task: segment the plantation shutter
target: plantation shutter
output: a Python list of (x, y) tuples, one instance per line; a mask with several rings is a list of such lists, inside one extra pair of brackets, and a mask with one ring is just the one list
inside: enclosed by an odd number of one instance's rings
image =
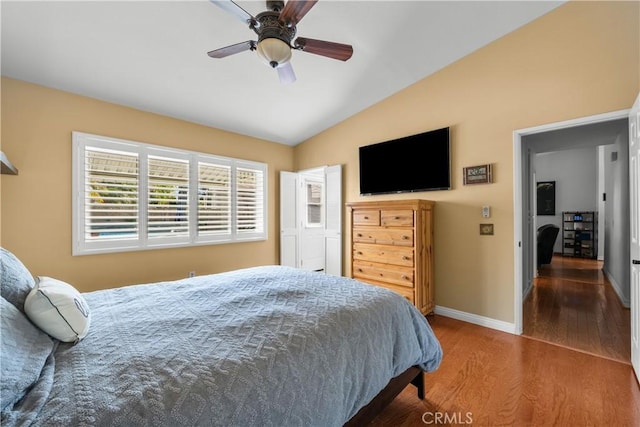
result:
[(73, 200), (73, 255), (80, 255), (231, 242), (265, 240), (267, 236), (266, 218), (267, 214), (267, 165), (262, 163), (176, 149), (88, 134), (73, 131), (73, 180), (72, 184)]
[(102, 149), (94, 147), (86, 147), (84, 159), (84, 173), (86, 178), (84, 184), (84, 238), (86, 242), (109, 241), (133, 239), (138, 239), (139, 235), (138, 205), (139, 185), (139, 161), (138, 154)]
[(149, 239), (189, 236), (189, 163), (185, 160), (172, 159), (149, 155), (148, 160), (148, 186), (147, 227)]
[(198, 167), (198, 236), (227, 235), (231, 235), (231, 168), (228, 166), (217, 165), (204, 162), (199, 162)]
[(237, 167), (236, 172), (236, 193), (237, 235), (247, 235), (264, 232), (265, 213), (264, 210), (264, 170), (241, 167)]

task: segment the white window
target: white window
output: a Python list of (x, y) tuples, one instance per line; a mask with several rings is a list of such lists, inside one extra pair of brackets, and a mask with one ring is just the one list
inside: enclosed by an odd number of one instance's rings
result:
[(82, 133), (73, 132), (73, 254), (78, 255), (181, 246), (256, 240), (267, 240), (266, 164), (174, 149)]
[(324, 182), (312, 180), (305, 178), (304, 182), (306, 202), (305, 206), (306, 210), (306, 227), (324, 227)]

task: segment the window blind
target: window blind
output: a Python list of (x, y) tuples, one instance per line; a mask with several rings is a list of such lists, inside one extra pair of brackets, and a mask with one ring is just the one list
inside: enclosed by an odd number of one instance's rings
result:
[(157, 238), (189, 236), (189, 165), (186, 161), (154, 156), (148, 156), (148, 186), (147, 225), (149, 239)]
[(231, 234), (231, 171), (230, 167), (200, 162), (198, 173), (198, 236), (227, 234)]
[(84, 161), (86, 176), (84, 188), (85, 208), (84, 214), (85, 218), (84, 234), (85, 240), (92, 241), (126, 239), (137, 239), (139, 235), (138, 206), (139, 186), (138, 172), (139, 168), (138, 154), (106, 150), (91, 147), (87, 149)]
[(236, 194), (237, 228), (238, 234), (259, 233), (263, 233), (264, 216), (264, 212), (262, 208), (264, 201), (264, 195), (262, 189), (264, 185), (264, 174), (260, 170), (238, 167), (237, 172)]
[(81, 133), (73, 131), (73, 214), (73, 253), (77, 255), (168, 247), (231, 242), (238, 240), (265, 240), (267, 236), (266, 164), (200, 153)]

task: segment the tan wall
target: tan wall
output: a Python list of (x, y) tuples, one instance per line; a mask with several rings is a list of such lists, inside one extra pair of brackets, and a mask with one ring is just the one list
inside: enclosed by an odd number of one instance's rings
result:
[[(21, 172), (19, 176), (3, 176), (0, 182), (1, 245), (16, 253), (36, 275), (48, 275), (69, 281), (84, 291), (108, 287), (185, 277), (189, 270), (202, 274), (278, 262), (278, 171), (343, 163), (345, 202), (368, 199), (428, 198), (437, 201), (435, 244), (436, 304), (509, 322), (513, 321), (513, 165), (512, 134), (517, 129), (628, 108), (640, 89), (640, 4), (636, 2), (572, 2), (296, 147), (296, 149), (13, 80), (2, 78), (1, 92), (2, 149)], [(73, 130), (269, 163), (269, 241), (72, 257), (71, 254), (71, 134)], [(358, 146), (450, 125), (452, 132), (453, 190), (365, 198), (358, 195)], [(495, 169), (495, 184), (463, 187), (462, 167), (492, 162)], [(496, 236), (478, 236), (478, 224), (482, 222), (480, 207), (491, 204)], [(349, 234), (345, 233), (345, 266), (349, 260)]]
[[(640, 88), (640, 2), (571, 2), (383, 101), (296, 147), (295, 151), (296, 167), (302, 169), (324, 164), (343, 163), (345, 201), (388, 199), (421, 198), (437, 200), (435, 228), (435, 284), (437, 305), (513, 323), (514, 278), (513, 137), (513, 131), (538, 125), (630, 108)], [(386, 196), (360, 197), (358, 185), (358, 147), (446, 126), (451, 126), (453, 190)], [(462, 167), (493, 163), (495, 184), (462, 186)], [(495, 223), (495, 236), (479, 236), (479, 223)], [(349, 221), (347, 217), (345, 235), (345, 265), (349, 265)], [(480, 216), (483, 204), (492, 206), (492, 217), (488, 222)]]
[[(294, 161), (291, 147), (206, 127), (15, 80), (2, 78), (2, 149), (20, 171), (18, 176), (3, 176), (1, 183), (1, 214), (2, 246), (15, 253), (27, 266), (34, 275), (52, 276), (69, 282), (85, 291), (136, 283), (143, 283), (183, 278), (191, 271), (201, 274), (219, 272), (248, 266), (279, 263), (279, 202), (278, 187), (280, 170), (292, 170)], [(267, 163), (269, 184), (268, 241), (240, 243), (73, 257), (71, 253), (72, 205), (71, 190), (72, 174), (71, 131), (77, 131)]]

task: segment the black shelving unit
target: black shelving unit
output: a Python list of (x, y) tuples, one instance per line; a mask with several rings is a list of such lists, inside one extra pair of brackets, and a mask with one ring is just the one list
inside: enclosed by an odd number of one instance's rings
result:
[(564, 256), (595, 259), (597, 258), (597, 213), (592, 211), (573, 211), (571, 212), (563, 212), (563, 219), (562, 236), (563, 242), (562, 247)]

